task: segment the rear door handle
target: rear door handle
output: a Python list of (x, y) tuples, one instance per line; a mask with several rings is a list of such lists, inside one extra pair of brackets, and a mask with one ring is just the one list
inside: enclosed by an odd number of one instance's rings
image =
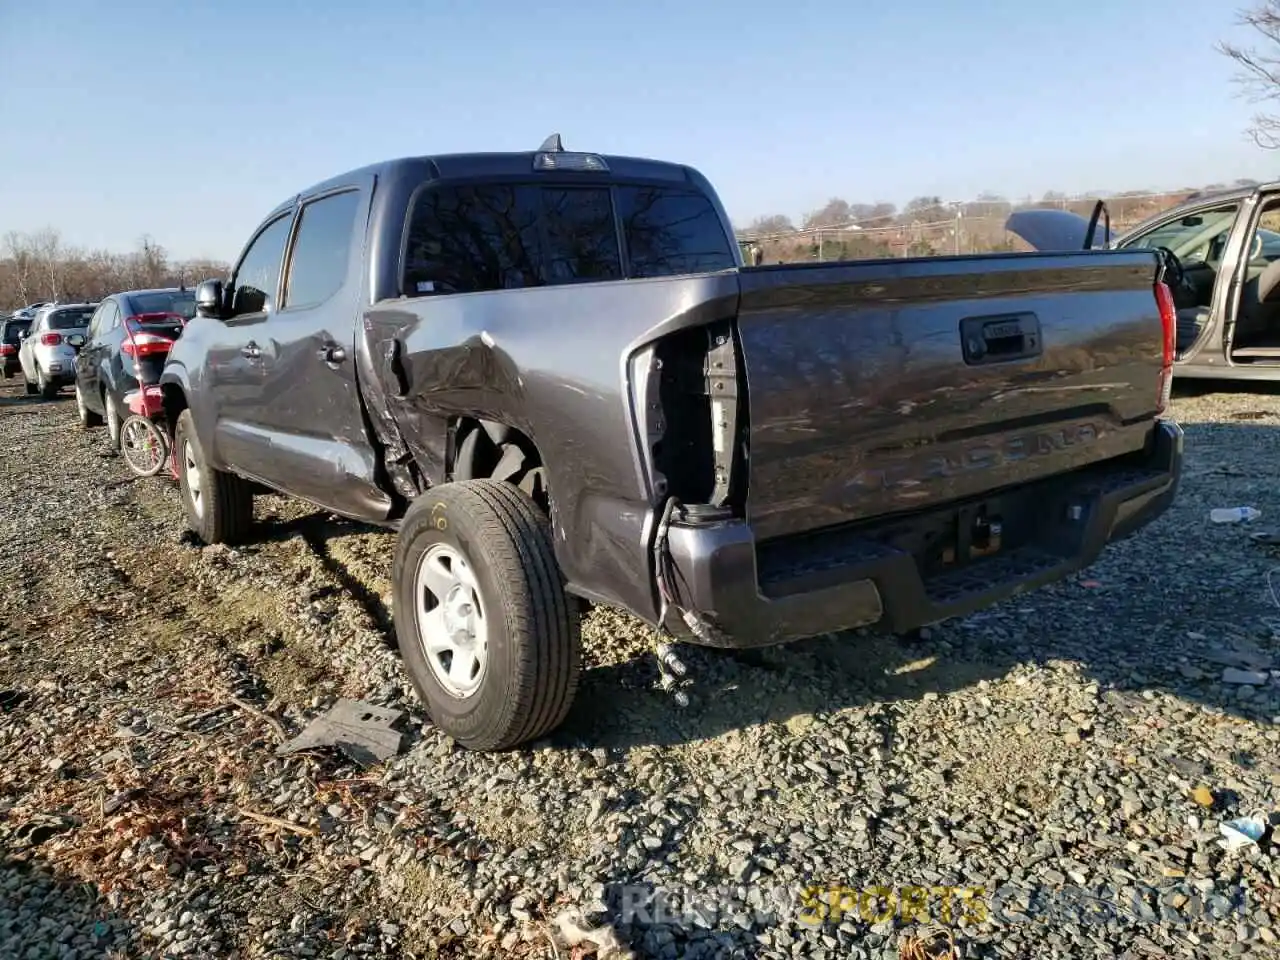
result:
[(327, 344), (318, 350), (318, 355), (321, 360), (328, 364), (337, 364), (346, 360), (347, 356), (346, 351), (340, 346), (336, 344)]
[(255, 342), (251, 341), (241, 348), (242, 355), (250, 359), (255, 359), (260, 358), (261, 354), (260, 347)]

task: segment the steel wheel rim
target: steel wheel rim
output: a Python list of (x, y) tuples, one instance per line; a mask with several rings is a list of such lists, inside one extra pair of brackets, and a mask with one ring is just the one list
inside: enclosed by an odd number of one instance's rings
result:
[(159, 431), (151, 421), (141, 417), (132, 417), (124, 423), (121, 434), (121, 452), (132, 469), (143, 475), (154, 475), (164, 464), (164, 444)]
[(184, 483), (193, 512), (198, 518), (203, 516), (203, 503), (200, 470), (194, 455), (194, 451), (190, 441), (184, 441), (182, 452)]
[(437, 543), (428, 548), (419, 560), (415, 574), (414, 603), (421, 648), (436, 680), (449, 695), (459, 699), (469, 698), (478, 691), (487, 673), (488, 647), (487, 620), (483, 598), (473, 569), (459, 550), (447, 544)]

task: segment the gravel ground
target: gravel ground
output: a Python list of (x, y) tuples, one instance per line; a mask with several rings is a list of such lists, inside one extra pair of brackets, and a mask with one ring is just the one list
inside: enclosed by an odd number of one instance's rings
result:
[[(7, 383), (0, 390), (0, 956), (11, 957), (582, 957), (557, 919), (574, 910), (581, 927), (609, 927), (635, 956), (908, 957), (912, 940), (948, 930), (960, 957), (1229, 956), (1280, 952), (1279, 845), (1268, 826), (1261, 843), (1231, 852), (1220, 846), (1219, 823), (1256, 812), (1279, 824), (1280, 613), (1265, 582), (1280, 553), (1248, 537), (1280, 519), (1280, 406), (1276, 396), (1236, 391), (1179, 396), (1175, 412), (1188, 430), (1187, 478), (1175, 508), (1140, 536), (1113, 547), (1084, 575), (902, 641), (859, 635), (831, 637), (745, 657), (686, 650), (696, 699), (682, 711), (657, 689), (648, 632), (626, 615), (598, 609), (588, 618), (585, 680), (569, 722), (549, 740), (501, 756), (465, 753), (424, 723), (385, 637), (392, 538), (274, 496), (259, 499), (260, 542), (240, 549), (195, 547), (183, 537), (175, 488), (161, 480), (131, 482), (98, 433), (79, 430), (71, 400), (31, 401)], [(274, 746), (343, 695), (408, 711), (405, 752), (369, 769), (322, 750), (277, 759)], [(1256, 505), (1264, 517), (1247, 527), (1208, 524), (1211, 506)], [(1262, 669), (1251, 683), (1223, 682), (1224, 670)]]

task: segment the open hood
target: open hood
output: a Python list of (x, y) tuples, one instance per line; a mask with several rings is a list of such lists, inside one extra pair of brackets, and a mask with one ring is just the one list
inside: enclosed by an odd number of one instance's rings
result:
[[(1005, 225), (1007, 230), (1018, 236), (1038, 251), (1078, 251), (1083, 249), (1089, 223), (1088, 219), (1069, 211), (1049, 209), (1031, 209), (1012, 212)], [(1105, 221), (1100, 221), (1096, 227), (1093, 249), (1105, 248), (1117, 236), (1113, 232), (1108, 239)]]

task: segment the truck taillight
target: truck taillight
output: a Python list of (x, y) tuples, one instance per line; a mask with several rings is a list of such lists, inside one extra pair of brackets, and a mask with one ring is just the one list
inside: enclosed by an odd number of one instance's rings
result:
[(657, 505), (672, 497), (680, 503), (685, 519), (713, 520), (741, 514), (746, 492), (746, 451), (744, 445), (747, 403), (745, 378), (741, 377), (735, 327), (729, 320), (704, 326), (685, 328), (666, 336), (631, 358), (631, 386), (653, 499)]
[(1172, 294), (1167, 284), (1162, 281), (1155, 284), (1155, 292), (1162, 328), (1162, 360), (1157, 401), (1157, 413), (1164, 413), (1170, 401), (1173, 377), (1173, 366), (1175, 357), (1177, 320), (1176, 315), (1176, 308)]
[(47, 346), (56, 346), (62, 343), (62, 336), (57, 333), (47, 332), (40, 335), (40, 344)]

